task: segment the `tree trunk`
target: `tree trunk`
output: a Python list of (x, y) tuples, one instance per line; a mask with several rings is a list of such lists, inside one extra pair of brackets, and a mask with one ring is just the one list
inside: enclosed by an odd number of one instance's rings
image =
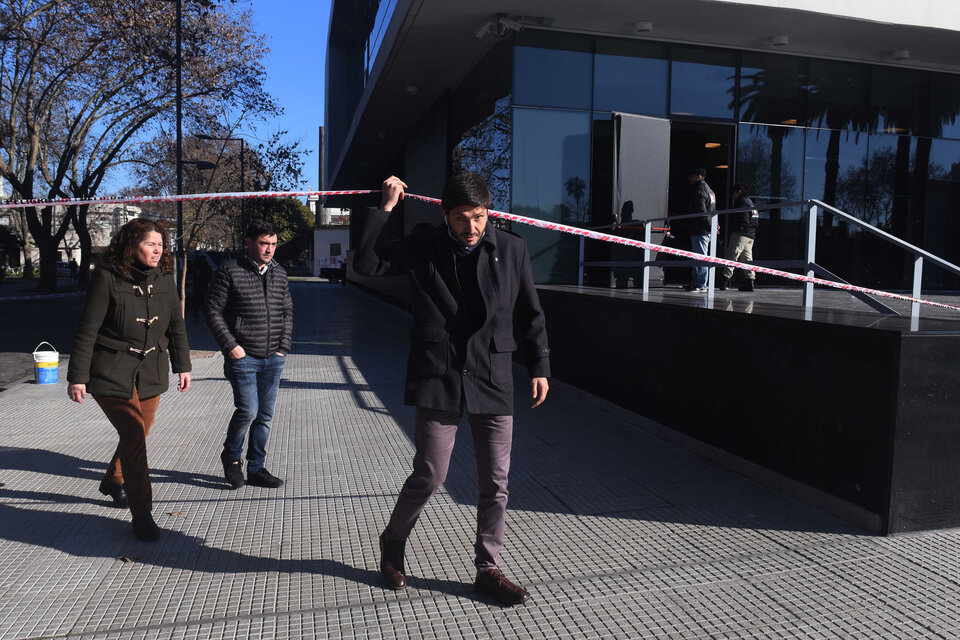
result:
[(92, 250), (92, 243), (87, 222), (87, 211), (90, 205), (81, 205), (78, 207), (73, 207), (73, 218), (74, 228), (77, 234), (80, 244), (81, 258), (79, 266), (77, 286), (81, 289), (85, 289), (89, 278), (90, 266), (93, 257)]

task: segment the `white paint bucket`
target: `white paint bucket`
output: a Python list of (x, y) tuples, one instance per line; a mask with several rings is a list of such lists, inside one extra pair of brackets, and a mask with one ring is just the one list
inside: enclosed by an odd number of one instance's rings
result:
[[(54, 384), (58, 382), (59, 364), (59, 355), (51, 343), (46, 342), (42, 342), (33, 350), (35, 381), (38, 384)], [(45, 344), (49, 346), (51, 350), (38, 350)]]

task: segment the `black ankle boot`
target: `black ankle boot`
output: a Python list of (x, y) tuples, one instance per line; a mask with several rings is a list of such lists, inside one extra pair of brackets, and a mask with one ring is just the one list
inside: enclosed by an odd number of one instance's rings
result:
[(133, 531), (137, 538), (144, 541), (155, 541), (160, 538), (161, 530), (156, 524), (150, 512), (142, 514), (133, 514), (132, 521)]
[(381, 555), (380, 566), (380, 572), (382, 576), (387, 583), (388, 587), (395, 590), (400, 590), (406, 588), (406, 581), (404, 573), (404, 563), (405, 541), (396, 541), (386, 540), (383, 533), (379, 539)]
[(110, 482), (105, 479), (100, 482), (99, 490), (103, 495), (108, 496), (112, 499), (112, 506), (120, 508), (128, 508), (128, 499), (123, 485)]
[(725, 277), (721, 277), (717, 288), (721, 291), (724, 291), (728, 289), (730, 284), (730, 278)]

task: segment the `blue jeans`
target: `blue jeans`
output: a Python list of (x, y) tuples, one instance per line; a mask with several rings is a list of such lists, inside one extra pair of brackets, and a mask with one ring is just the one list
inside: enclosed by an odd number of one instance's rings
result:
[(233, 390), (235, 409), (228, 426), (223, 455), (223, 459), (236, 460), (241, 458), (244, 440), (249, 429), (250, 434), (247, 452), (248, 474), (257, 472), (263, 467), (266, 453), (265, 448), (268, 439), (282, 371), (286, 357), (274, 354), (264, 358), (259, 358), (248, 355), (236, 360), (224, 357), (224, 374), (231, 384)]
[[(692, 276), (691, 287), (700, 288), (706, 288), (708, 279), (708, 267), (704, 265), (700, 266), (696, 266), (692, 268)], [(709, 244), (710, 234), (705, 235), (691, 235), (691, 251), (706, 255)]]

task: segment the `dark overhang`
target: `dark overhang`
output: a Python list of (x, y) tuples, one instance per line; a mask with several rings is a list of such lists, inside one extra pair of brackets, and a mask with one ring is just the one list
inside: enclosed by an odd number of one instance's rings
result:
[[(327, 159), (332, 171), (332, 184), (344, 187), (364, 185), (377, 178), (407, 143), (412, 127), (419, 123), (445, 91), (455, 88), (499, 37), (510, 37), (516, 28), (540, 28), (801, 55), (960, 73), (960, 31), (886, 23), (793, 9), (760, 6), (712, 0), (536, 0), (477, 2), (462, 0), (399, 0), (380, 52), (351, 122), (339, 157)], [(336, 2), (331, 21), (331, 38), (357, 37), (355, 29), (340, 23), (338, 13), (343, 2)], [(498, 13), (507, 17), (505, 26), (498, 26)], [(342, 28), (353, 33), (336, 33)]]

